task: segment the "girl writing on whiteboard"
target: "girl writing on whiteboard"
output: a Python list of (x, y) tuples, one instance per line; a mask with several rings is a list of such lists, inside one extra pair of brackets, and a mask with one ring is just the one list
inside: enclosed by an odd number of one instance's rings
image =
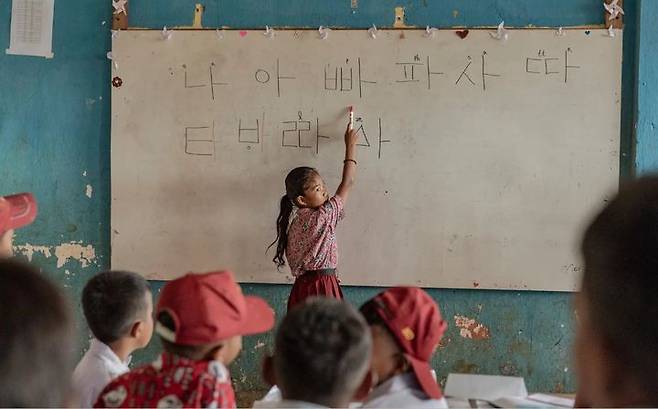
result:
[(287, 260), (295, 280), (288, 302), (288, 309), (312, 296), (324, 296), (342, 299), (343, 295), (336, 275), (337, 259), (337, 247), (335, 231), (338, 222), (342, 219), (344, 206), (354, 182), (357, 164), (356, 159), (356, 134), (350, 120), (345, 133), (345, 158), (343, 162), (342, 180), (334, 196), (330, 198), (323, 180), (316, 169), (308, 167), (299, 167), (290, 171), (285, 180), (286, 194), (280, 199), (280, 212), (276, 222), (277, 230), (277, 237), (270, 247), (276, 244), (276, 254), (273, 260), (280, 269)]

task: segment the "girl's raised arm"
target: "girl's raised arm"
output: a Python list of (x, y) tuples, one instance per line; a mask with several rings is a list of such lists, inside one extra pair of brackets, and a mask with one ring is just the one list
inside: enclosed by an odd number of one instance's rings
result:
[(356, 160), (356, 143), (357, 139), (355, 131), (349, 121), (345, 133), (345, 158), (343, 165), (342, 179), (336, 193), (342, 200), (344, 204), (347, 200), (350, 191), (353, 185), (356, 172), (357, 163)]

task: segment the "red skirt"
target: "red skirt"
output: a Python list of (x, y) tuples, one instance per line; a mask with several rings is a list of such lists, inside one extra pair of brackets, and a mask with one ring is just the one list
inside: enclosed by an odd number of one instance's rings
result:
[(288, 311), (297, 304), (301, 303), (307, 298), (314, 296), (322, 296), (334, 298), (342, 300), (344, 297), (335, 272), (329, 273), (324, 269), (319, 271), (308, 271), (304, 273), (296, 278), (291, 291), (288, 302)]

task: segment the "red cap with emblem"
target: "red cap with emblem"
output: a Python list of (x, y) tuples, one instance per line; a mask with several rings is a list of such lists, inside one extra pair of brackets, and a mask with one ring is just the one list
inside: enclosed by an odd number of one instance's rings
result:
[(412, 367), (420, 386), (427, 395), (434, 399), (442, 398), (442, 393), (432, 373), (429, 361), (438, 344), (447, 328), (447, 322), (442, 319), (438, 306), (426, 292), (416, 287), (395, 287), (378, 294), (373, 300), (379, 314), (395, 337)]
[(156, 322), (156, 331), (161, 337), (170, 342), (183, 345), (200, 345), (214, 343), (238, 335), (248, 335), (264, 332), (272, 328), (274, 323), (274, 312), (265, 301), (257, 297), (243, 295), (241, 289), (234, 279), (233, 273), (229, 271), (220, 271), (201, 274), (190, 273), (167, 283), (161, 293), (156, 313), (167, 311), (171, 316), (176, 327), (173, 331), (161, 324)]

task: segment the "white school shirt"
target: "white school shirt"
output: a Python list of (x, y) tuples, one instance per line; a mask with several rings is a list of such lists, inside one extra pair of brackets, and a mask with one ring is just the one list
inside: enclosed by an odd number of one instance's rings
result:
[(73, 387), (78, 394), (80, 399), (79, 403), (80, 407), (87, 408), (93, 407), (99, 394), (108, 383), (113, 379), (129, 371), (128, 365), (130, 361), (130, 356), (125, 363), (113, 352), (109, 346), (95, 339), (91, 340), (90, 347), (76, 367), (73, 376)]
[[(327, 408), (324, 406), (304, 401), (286, 400), (283, 399), (280, 391), (277, 386), (273, 386), (261, 400), (256, 400), (253, 404), (253, 408), (258, 409), (277, 409), (288, 408), (292, 409), (301, 408)], [(357, 402), (348, 404), (348, 408), (360, 408), (361, 404)]]
[(378, 386), (372, 391), (362, 406), (364, 408), (402, 408), (441, 409), (447, 409), (448, 407), (444, 398), (438, 399), (430, 399), (420, 387), (413, 373), (407, 373), (395, 376)]

